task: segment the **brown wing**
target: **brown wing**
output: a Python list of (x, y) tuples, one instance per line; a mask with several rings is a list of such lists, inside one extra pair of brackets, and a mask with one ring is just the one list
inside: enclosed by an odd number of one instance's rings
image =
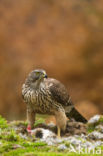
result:
[(67, 91), (65, 87), (62, 83), (55, 79), (49, 78), (48, 77), (47, 82), (49, 86), (49, 90), (51, 94), (51, 97), (56, 101), (59, 103), (60, 103), (65, 106), (68, 105), (69, 96)]
[(46, 81), (47, 85), (49, 85), (49, 90), (51, 94), (52, 99), (56, 101), (62, 105), (62, 107), (63, 105), (66, 111), (66, 116), (69, 118), (73, 118), (77, 121), (85, 123), (88, 121), (73, 107), (67, 107), (69, 106), (73, 106), (73, 104), (70, 98), (70, 96), (69, 96), (67, 91), (63, 84), (58, 81), (57, 80), (48, 78)]

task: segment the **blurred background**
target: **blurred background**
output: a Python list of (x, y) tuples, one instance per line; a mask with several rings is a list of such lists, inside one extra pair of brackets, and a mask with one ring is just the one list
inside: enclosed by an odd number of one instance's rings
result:
[(30, 71), (37, 68), (41, 68), (46, 70), (49, 76), (57, 79), (61, 81), (67, 88), (77, 109), (88, 119), (95, 114), (103, 114), (103, 1), (99, 0), (99, 2), (96, 0), (61, 0), (63, 1), (57, 0), (0, 0), (0, 114), (10, 120), (21, 119), (26, 119), (26, 104), (23, 102), (21, 94), (21, 87), (26, 77)]

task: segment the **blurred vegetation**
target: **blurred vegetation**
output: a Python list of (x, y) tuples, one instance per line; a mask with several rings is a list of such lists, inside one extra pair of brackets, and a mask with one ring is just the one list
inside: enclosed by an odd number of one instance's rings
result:
[(88, 118), (95, 114), (99, 114), (103, 112), (103, 1), (101, 0), (99, 2), (95, 0), (77, 0), (61, 0), (38, 0), (36, 1), (32, 0), (28, 1), (24, 0), (0, 0), (0, 114), (1, 114), (9, 119), (24, 118), (26, 111), (26, 106), (23, 102), (21, 96), (21, 87), (28, 73), (33, 69), (38, 68), (42, 68), (46, 70), (49, 76), (58, 79), (66, 85), (69, 93), (70, 93), (74, 102), (79, 110)]
[[(34, 137), (28, 134), (27, 131), (22, 130), (25, 129), (27, 126), (25, 122), (23, 121), (19, 121), (7, 122), (4, 118), (0, 117), (0, 156), (36, 156), (64, 156), (62, 155), (69, 156), (69, 155), (76, 156), (74, 155), (79, 156), (81, 155), (78, 153), (69, 151), (70, 143), (65, 141), (64, 140), (64, 144), (69, 148), (65, 150), (62, 150), (58, 149), (58, 145), (52, 145), (50, 146), (38, 139), (37, 141), (34, 135)], [(96, 128), (94, 127), (90, 127), (89, 125), (88, 130), (89, 134), (91, 132)], [(97, 154), (93, 153), (92, 150), (91, 151), (89, 154), (91, 156), (97, 156)], [(86, 154), (82, 154), (82, 156), (88, 156), (88, 153), (84, 153)], [(101, 149), (102, 151), (103, 149), (103, 145), (99, 146)], [(103, 118), (101, 116), (101, 121)], [(63, 143), (59, 143), (59, 145), (61, 144)], [(103, 124), (103, 122), (102, 120), (102, 124)], [(103, 153), (99, 154), (102, 155), (102, 154)], [(3, 128), (2, 126), (3, 124)]]

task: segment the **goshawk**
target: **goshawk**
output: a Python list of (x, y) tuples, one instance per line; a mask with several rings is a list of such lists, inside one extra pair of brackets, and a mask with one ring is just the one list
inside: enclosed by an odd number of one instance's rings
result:
[(77, 121), (83, 122), (85, 123), (88, 121), (75, 109), (70, 97), (66, 89), (62, 83), (57, 80), (52, 78), (48, 78), (46, 73), (45, 70), (39, 69), (35, 70), (34, 70), (29, 74), (22, 87), (22, 95), (24, 100), (27, 105), (27, 114), (28, 126), (32, 128), (33, 128), (33, 126), (35, 121), (35, 117), (36, 113), (43, 114), (55, 115), (58, 131), (57, 133), (59, 137), (60, 135), (60, 129), (65, 130), (67, 117), (69, 118), (73, 118)]

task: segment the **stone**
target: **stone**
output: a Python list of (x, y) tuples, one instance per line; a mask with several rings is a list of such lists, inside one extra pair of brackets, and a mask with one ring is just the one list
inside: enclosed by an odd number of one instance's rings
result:
[(26, 140), (27, 138), (26, 134), (19, 133), (19, 136), (24, 139)]
[[(82, 141), (78, 139), (74, 136), (75, 137), (71, 136), (64, 139), (64, 140), (74, 145), (78, 145), (82, 143)], [(80, 138), (80, 137), (79, 136), (79, 138)]]
[(93, 124), (97, 123), (100, 119), (101, 116), (100, 115), (96, 115), (91, 118), (90, 119), (88, 122), (88, 124)]
[(58, 146), (58, 150), (62, 151), (67, 149), (67, 146), (64, 144), (62, 144)]
[(95, 143), (94, 141), (94, 146), (95, 148), (101, 145), (103, 145), (103, 142), (101, 141), (96, 141)]
[(95, 140), (103, 140), (103, 134), (99, 132), (95, 131), (91, 132), (93, 133), (88, 134), (88, 138)]
[(88, 148), (92, 146), (92, 143), (90, 141), (86, 141), (82, 146)]
[(98, 125), (94, 128), (97, 130), (102, 133), (103, 133), (103, 125)]

